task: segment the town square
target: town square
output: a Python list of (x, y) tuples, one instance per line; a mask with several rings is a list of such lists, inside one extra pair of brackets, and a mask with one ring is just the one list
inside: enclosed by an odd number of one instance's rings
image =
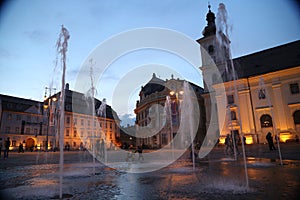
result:
[(271, 4), (266, 1), (246, 1), (242, 3), (227, 1), (193, 1), (186, 3), (182, 1), (86, 1), (38, 1), (34, 0), (26, 1), (17, 0), (1, 2), (0, 42), (0, 183), (0, 199), (162, 199), (300, 199), (300, 175), (300, 67), (299, 2), (276, 0)]

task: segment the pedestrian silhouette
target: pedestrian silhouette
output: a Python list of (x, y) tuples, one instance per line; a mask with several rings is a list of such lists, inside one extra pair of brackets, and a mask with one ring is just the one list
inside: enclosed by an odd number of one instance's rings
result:
[(273, 138), (271, 132), (268, 132), (268, 133), (266, 137), (267, 143), (268, 141), (269, 149), (272, 150), (276, 150), (276, 149), (274, 145)]
[(143, 150), (141, 146), (138, 146), (137, 149), (137, 151), (139, 155), (138, 160), (142, 159), (143, 161), (144, 159), (144, 158), (142, 154)]
[(5, 142), (5, 145), (4, 158), (8, 158), (10, 144), (11, 144), (9, 136)]

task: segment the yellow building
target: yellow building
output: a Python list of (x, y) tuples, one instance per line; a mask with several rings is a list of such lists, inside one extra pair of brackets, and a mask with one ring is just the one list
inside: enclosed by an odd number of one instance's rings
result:
[[(201, 69), (203, 74), (206, 94), (204, 95), (206, 108), (207, 127), (211, 123), (218, 123), (218, 130), (220, 134), (220, 141), (223, 142), (227, 134), (233, 133), (246, 136), (246, 143), (266, 143), (266, 133), (271, 132), (274, 137), (278, 135), (281, 142), (284, 142), (295, 139), (296, 135), (300, 135), (300, 93), (299, 89), (300, 79), (300, 56), (299, 58), (300, 41), (296, 41), (241, 57), (230, 60), (230, 42), (224, 34), (220, 34), (221, 43), (217, 38), (214, 13), (209, 9), (207, 16), (207, 25), (203, 32), (203, 37), (196, 41), (201, 45), (202, 63)], [(211, 117), (213, 112), (217, 113), (216, 118)]]
[[(20, 143), (28, 150), (32, 147), (36, 150), (43, 150), (47, 149), (51, 150), (59, 146), (59, 114), (60, 92), (47, 98), (42, 102), (15, 97), (4, 95), (0, 95), (0, 143), (4, 149), (4, 142), (9, 136), (11, 143), (10, 150), (17, 150)], [(68, 147), (72, 150), (77, 150), (81, 148), (91, 148), (94, 141), (96, 143), (103, 139), (105, 140), (107, 149), (116, 143), (116, 138), (120, 136), (120, 129), (119, 127), (120, 121), (114, 110), (108, 105), (105, 106), (102, 113), (98, 112), (102, 102), (94, 98), (94, 109), (92, 109), (92, 98), (86, 98), (84, 94), (69, 90), (68, 83), (65, 92), (65, 105), (64, 128), (64, 146)]]

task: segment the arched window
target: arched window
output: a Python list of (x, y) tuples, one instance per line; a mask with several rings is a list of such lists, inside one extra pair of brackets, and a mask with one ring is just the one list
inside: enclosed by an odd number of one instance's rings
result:
[(295, 111), (293, 115), (294, 123), (295, 124), (300, 124), (300, 110), (296, 110), (298, 111)]
[(273, 126), (272, 121), (272, 117), (270, 115), (266, 114), (264, 115), (262, 115), (260, 119), (261, 125), (262, 128), (267, 127), (272, 127)]
[(231, 120), (236, 120), (236, 112), (235, 111), (231, 111)]

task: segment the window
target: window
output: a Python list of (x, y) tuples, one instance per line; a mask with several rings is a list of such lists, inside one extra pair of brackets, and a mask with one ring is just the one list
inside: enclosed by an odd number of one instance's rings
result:
[(17, 126), (15, 132), (16, 130), (16, 134), (19, 134), (20, 130), (19, 126), (18, 128)]
[(227, 98), (228, 104), (233, 104), (234, 102), (234, 96), (232, 95), (228, 95)]
[(293, 116), (294, 120), (294, 124), (300, 124), (300, 110), (298, 110), (294, 112)]
[(73, 135), (75, 137), (77, 137), (77, 131), (75, 129)]
[(299, 87), (298, 83), (292, 83), (294, 84), (290, 84), (290, 88), (291, 94), (299, 94)]
[(26, 128), (25, 130), (25, 134), (30, 134), (30, 128)]
[(236, 120), (236, 112), (235, 111), (231, 111), (231, 120)]
[(213, 54), (214, 52), (214, 46), (213, 45), (209, 45), (208, 50), (209, 54)]
[(77, 125), (77, 118), (74, 118), (74, 125)]
[(66, 131), (66, 136), (70, 136), (69, 135), (70, 132), (68, 128)]
[(10, 133), (10, 127), (6, 127), (5, 132), (6, 133)]
[(262, 128), (271, 127), (273, 127), (272, 121), (272, 117), (270, 115), (266, 114), (264, 115), (262, 115), (260, 119), (261, 125)]
[(38, 133), (38, 129), (35, 128), (34, 130), (34, 134), (36, 137)]
[(7, 116), (7, 119), (10, 120), (12, 119), (12, 114), (9, 113)]
[(17, 121), (21, 120), (21, 115), (17, 115), (16, 118), (16, 120), (19, 120)]
[(70, 117), (67, 117), (66, 122), (68, 124), (70, 124)]
[(265, 93), (265, 89), (260, 89), (258, 94), (258, 98), (261, 99), (265, 99), (266, 98)]
[(84, 119), (81, 119), (81, 126), (84, 126)]

